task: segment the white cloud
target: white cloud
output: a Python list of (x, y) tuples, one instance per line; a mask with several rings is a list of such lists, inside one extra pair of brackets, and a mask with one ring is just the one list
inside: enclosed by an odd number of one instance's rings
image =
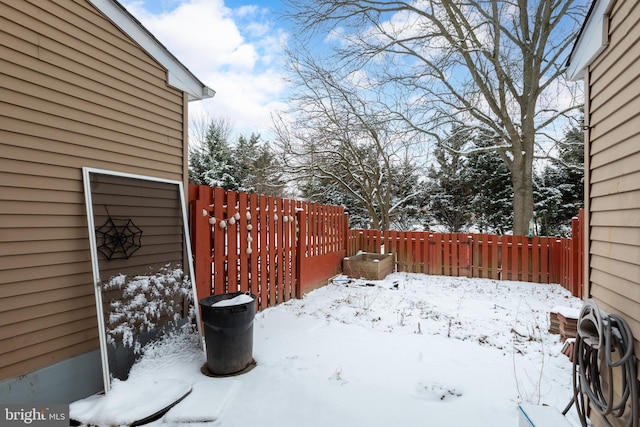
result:
[(196, 115), (228, 119), (238, 133), (246, 134), (257, 132), (267, 136), (271, 110), (279, 103), (280, 95), (284, 88), (280, 63), (283, 59), (282, 48), (287, 34), (268, 20), (267, 11), (256, 6), (246, 6), (236, 9), (227, 8), (221, 0), (187, 0), (164, 4), (166, 10), (158, 12), (152, 8), (156, 5), (149, 1), (149, 7), (140, 1), (124, 3), (125, 7), (180, 61), (204, 83), (216, 91), (214, 99), (190, 103), (190, 111)]

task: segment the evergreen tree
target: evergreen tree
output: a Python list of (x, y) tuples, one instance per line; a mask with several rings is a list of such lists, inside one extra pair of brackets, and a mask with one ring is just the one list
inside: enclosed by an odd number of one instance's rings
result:
[(210, 122), (195, 129), (195, 140), (189, 151), (189, 182), (196, 184), (223, 188), (229, 190), (262, 194), (282, 198), (285, 184), (282, 178), (283, 172), (282, 166), (267, 144), (260, 141), (260, 135), (253, 134), (248, 138), (240, 135), (236, 144), (232, 146), (228, 140), (232, 129), (224, 119)]
[(240, 190), (246, 192), (255, 192), (256, 175), (255, 164), (258, 156), (259, 142), (259, 135), (254, 134), (252, 133), (249, 139), (239, 135), (238, 141), (234, 150), (234, 158), (236, 162), (236, 173), (239, 184)]
[(562, 142), (559, 146), (559, 158), (551, 161), (535, 179), (536, 215), (539, 227), (539, 235), (558, 236), (569, 236), (571, 231), (570, 226), (571, 218), (578, 215), (579, 209), (584, 206), (584, 146), (583, 133), (580, 127), (575, 126), (566, 133)]
[(245, 192), (262, 194), (277, 197), (282, 197), (283, 195), (285, 184), (282, 177), (283, 173), (282, 168), (277, 158), (266, 143), (261, 143), (259, 134), (251, 134), (250, 138), (248, 139), (241, 135), (238, 139), (238, 143), (233, 151), (236, 164), (235, 177), (239, 184), (239, 190)]
[[(394, 188), (394, 201), (399, 205), (392, 208), (392, 214), (390, 218), (390, 230), (407, 231), (422, 227), (422, 221), (424, 217), (424, 209), (427, 205), (427, 186), (414, 162), (409, 159), (405, 159), (403, 163), (394, 167), (395, 170), (393, 174), (396, 178), (392, 184)], [(410, 194), (413, 196), (407, 198), (403, 197)]]
[[(473, 194), (469, 208), (472, 213), (472, 220), (475, 227), (481, 232), (502, 234), (511, 229), (513, 213), (511, 209), (513, 194), (509, 170), (496, 152), (489, 152), (477, 151), (468, 156), (467, 166), (464, 171), (464, 179), (472, 190)], [(481, 148), (491, 143), (485, 138), (480, 137), (475, 139), (474, 143), (477, 148)]]
[(430, 167), (428, 173), (430, 180), (428, 187), (429, 199), (428, 206), (430, 225), (441, 225), (451, 232), (459, 232), (467, 229), (471, 222), (470, 204), (473, 196), (470, 188), (465, 178), (464, 171), (466, 167), (467, 159), (458, 153), (469, 141), (469, 132), (457, 128), (453, 130), (449, 140), (454, 152), (438, 147), (433, 151), (437, 164)]
[(564, 234), (557, 229), (557, 219), (559, 215), (559, 211), (562, 201), (562, 193), (561, 189), (554, 186), (558, 178), (555, 168), (546, 167), (544, 171), (540, 174), (536, 174), (534, 178), (535, 214), (537, 228), (536, 233), (543, 236), (558, 236)]
[(254, 187), (256, 192), (260, 194), (270, 195), (276, 197), (284, 197), (286, 184), (284, 177), (284, 169), (282, 163), (278, 158), (270, 146), (265, 144), (260, 147), (258, 157), (255, 164), (255, 182)]
[(371, 228), (371, 220), (368, 214), (367, 208), (356, 198), (345, 190), (343, 185), (331, 178), (314, 176), (299, 180), (299, 188), (302, 198), (311, 202), (331, 205), (342, 206), (349, 215), (349, 224), (351, 228), (366, 229)]
[(206, 126), (202, 135), (189, 150), (189, 182), (201, 185), (208, 185), (212, 187), (221, 187), (230, 190), (238, 191), (239, 184), (236, 178), (236, 165), (228, 140), (230, 132), (230, 128), (224, 120), (212, 121)]

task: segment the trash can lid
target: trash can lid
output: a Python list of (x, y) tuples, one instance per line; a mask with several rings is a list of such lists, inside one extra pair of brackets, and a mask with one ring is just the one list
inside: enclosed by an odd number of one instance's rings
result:
[(223, 299), (211, 305), (211, 307), (226, 307), (246, 304), (251, 302), (255, 299), (250, 295), (244, 293), (232, 298), (227, 299)]

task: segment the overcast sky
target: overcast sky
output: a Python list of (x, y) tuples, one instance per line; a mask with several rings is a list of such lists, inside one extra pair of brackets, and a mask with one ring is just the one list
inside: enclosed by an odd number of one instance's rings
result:
[(214, 98), (190, 103), (190, 118), (228, 119), (235, 131), (246, 136), (253, 132), (262, 134), (263, 138), (269, 139), (270, 112), (278, 108), (284, 85), (282, 77), (283, 61), (282, 48), (288, 36), (278, 18), (279, 1), (251, 0), (141, 0), (137, 1), (122, 1), (123, 5), (181, 62), (201, 81), (217, 92)]

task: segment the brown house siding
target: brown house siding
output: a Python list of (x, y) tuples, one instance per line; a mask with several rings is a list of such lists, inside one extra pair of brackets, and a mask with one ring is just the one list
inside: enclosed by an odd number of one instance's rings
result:
[[(611, 12), (609, 45), (589, 68), (586, 80), (588, 87), (587, 122), (590, 128), (587, 134), (589, 144), (588, 161), (589, 166), (590, 246), (590, 293), (603, 311), (624, 315), (636, 340), (634, 344), (636, 355), (640, 354), (640, 232), (640, 71), (640, 28), (637, 24), (640, 20), (640, 4), (635, 1), (618, 1)], [(594, 422), (597, 426), (605, 424), (594, 415)], [(625, 424), (618, 420), (616, 426)]]
[(85, 166), (180, 180), (184, 177), (186, 95), (166, 85), (167, 71), (85, 0), (33, 1), (0, 0), (0, 381), (23, 374), (99, 347), (81, 170)]
[[(114, 219), (131, 219), (133, 223), (142, 233), (142, 247), (135, 251), (135, 255), (128, 259), (115, 259), (109, 260), (103, 255), (98, 255), (101, 280), (106, 281), (119, 274), (138, 275), (154, 272), (167, 264), (182, 265), (184, 251), (182, 213), (181, 205), (176, 198), (176, 186), (168, 183), (141, 181), (106, 175), (92, 175), (92, 191), (93, 213), (96, 228), (102, 226), (110, 217)], [(97, 245), (102, 244), (102, 239), (98, 239)]]

